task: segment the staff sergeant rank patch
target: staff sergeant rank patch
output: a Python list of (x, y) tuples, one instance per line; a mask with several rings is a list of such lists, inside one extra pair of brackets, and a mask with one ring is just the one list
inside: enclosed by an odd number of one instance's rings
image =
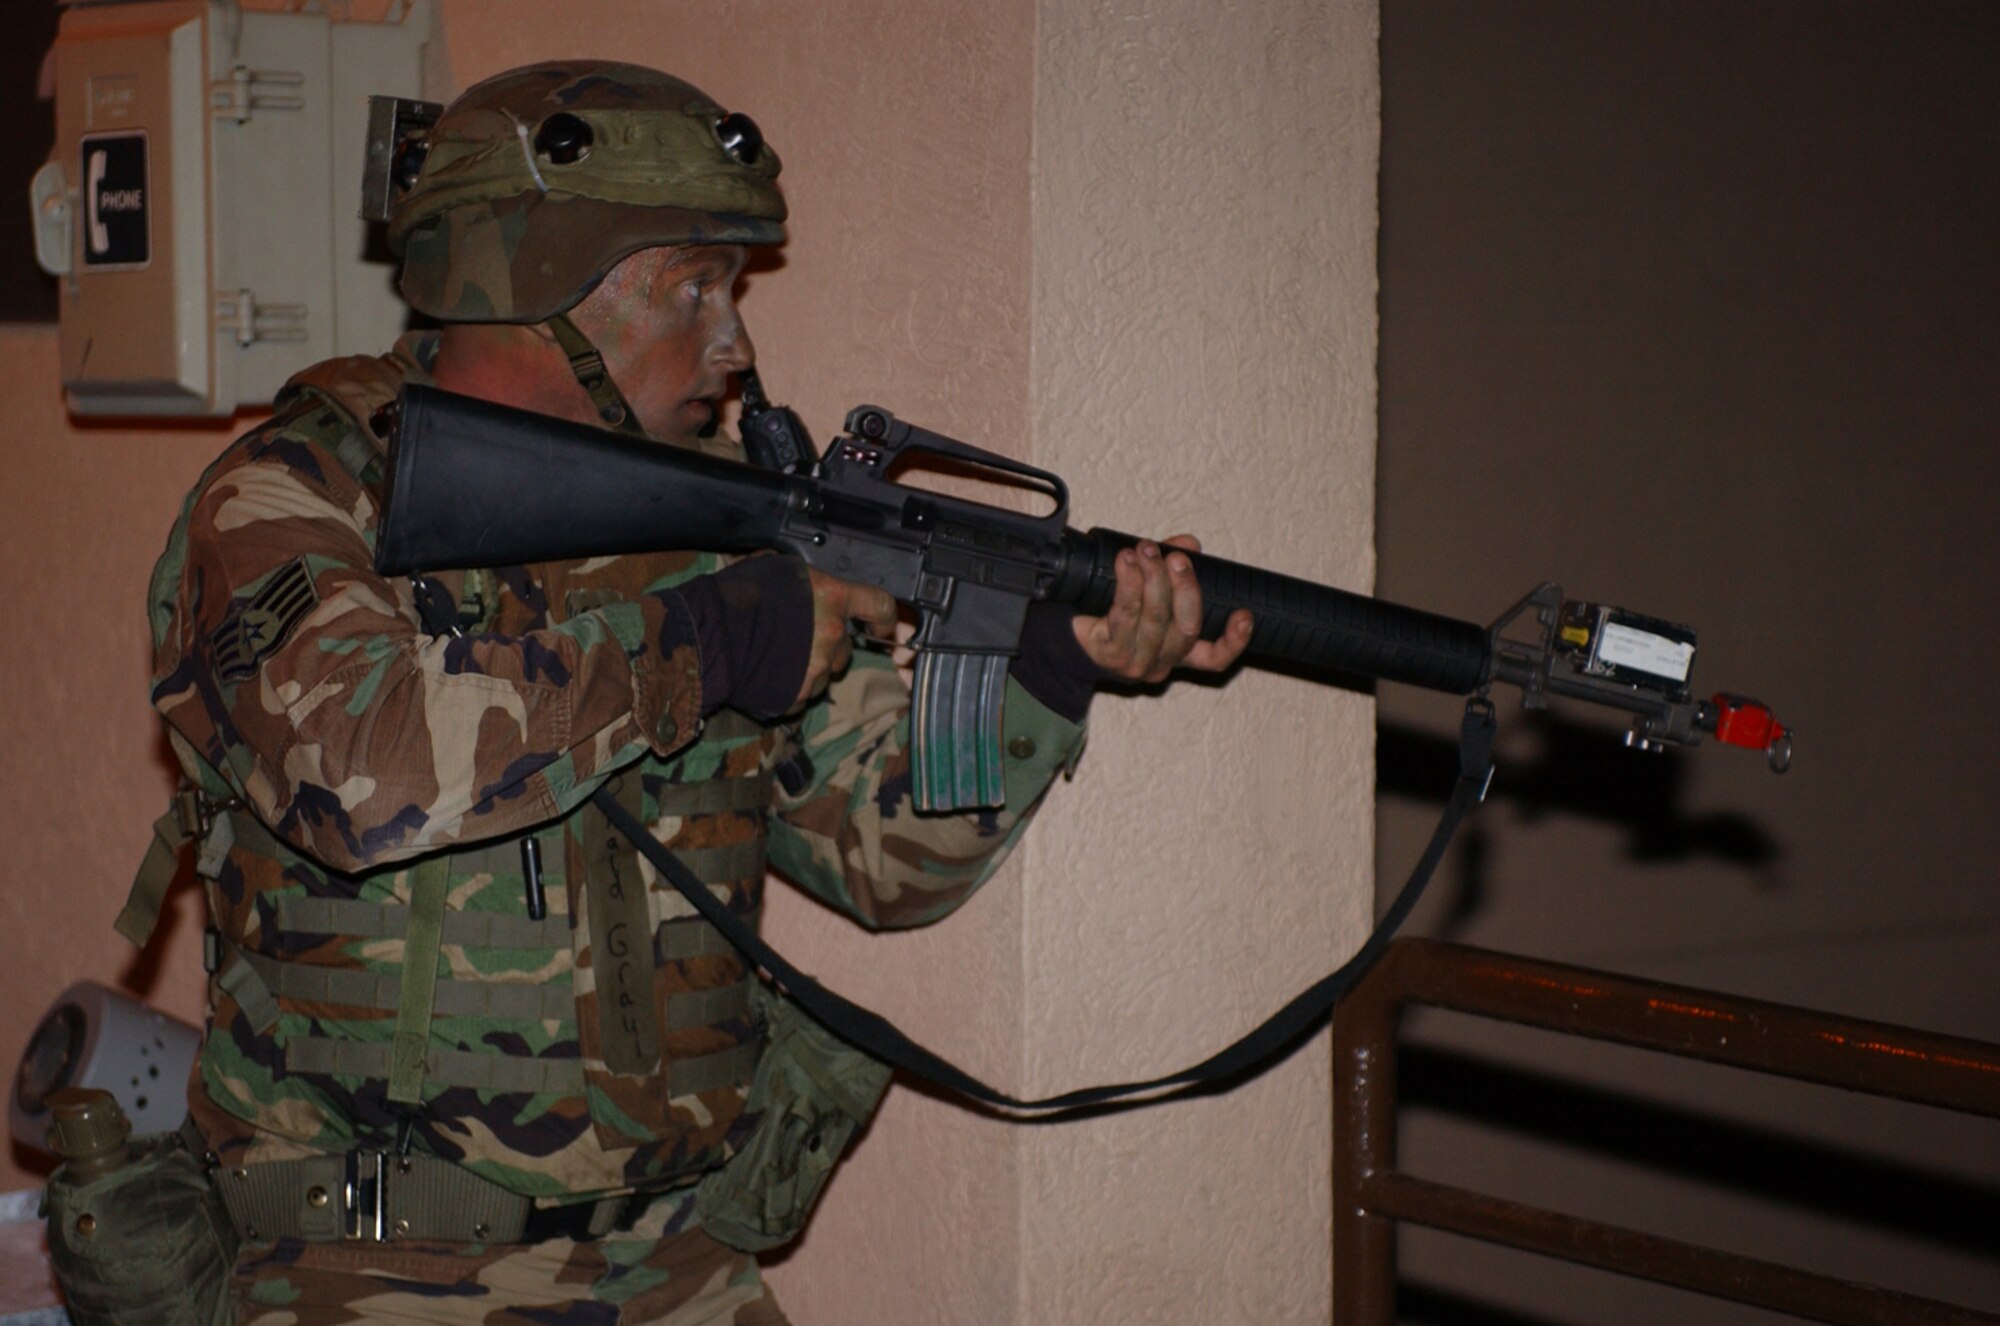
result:
[(303, 556), (272, 573), (248, 601), (236, 603), (209, 638), (217, 676), (226, 681), (240, 681), (253, 676), (263, 660), (276, 651), (302, 619), (317, 605), (318, 600)]

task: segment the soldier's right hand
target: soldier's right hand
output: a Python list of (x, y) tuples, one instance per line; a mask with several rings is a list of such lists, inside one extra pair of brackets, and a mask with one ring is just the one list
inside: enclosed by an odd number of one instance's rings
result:
[(700, 658), (703, 716), (726, 705), (765, 720), (794, 710), (824, 690), (832, 676), (847, 666), (853, 652), (848, 623), (855, 620), (871, 633), (886, 638), (894, 631), (897, 604), (882, 590), (822, 573), (789, 556), (757, 555), (679, 585), (679, 594), (694, 620)]
[(897, 618), (897, 604), (891, 595), (877, 587), (841, 579), (809, 568), (813, 605), (812, 639), (807, 671), (792, 707), (801, 705), (823, 691), (832, 677), (846, 668), (852, 656), (852, 639), (849, 629), (850, 622), (858, 623), (871, 635), (885, 640), (893, 635)]

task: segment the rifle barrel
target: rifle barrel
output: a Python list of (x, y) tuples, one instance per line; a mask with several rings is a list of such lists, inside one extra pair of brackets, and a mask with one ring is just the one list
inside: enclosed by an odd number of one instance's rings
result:
[[(1338, 672), (1399, 682), (1456, 694), (1469, 694), (1488, 678), (1493, 654), (1485, 627), (1203, 554), (1188, 554), (1203, 595), (1202, 638), (1219, 638), (1232, 611), (1247, 607), (1254, 615), (1254, 629), (1247, 655), (1252, 661), (1292, 665), (1315, 673)], [(1113, 566), (1117, 553), (1140, 542), (1134, 536), (1098, 527), (1086, 534), (1067, 532), (1063, 569), (1052, 597), (1074, 604), (1080, 612), (1099, 616), (1111, 606), (1115, 585)]]

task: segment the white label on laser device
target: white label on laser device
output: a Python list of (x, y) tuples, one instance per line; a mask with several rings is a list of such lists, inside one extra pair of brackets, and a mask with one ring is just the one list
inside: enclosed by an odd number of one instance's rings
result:
[(1614, 623), (1606, 623), (1602, 628), (1598, 656), (1603, 662), (1636, 669), (1680, 682), (1687, 680), (1694, 652), (1693, 645)]

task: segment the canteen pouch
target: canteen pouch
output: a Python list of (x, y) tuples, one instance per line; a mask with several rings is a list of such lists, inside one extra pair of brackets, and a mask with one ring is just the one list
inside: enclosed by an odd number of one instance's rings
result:
[(84, 1184), (71, 1181), (67, 1164), (58, 1168), (48, 1182), (43, 1203), (49, 1227), (50, 1258), (74, 1326), (232, 1326), (229, 1286), (238, 1240), (204, 1165), (174, 1133), (132, 1138), (130, 1163)]
[(790, 1000), (758, 984), (752, 999), (767, 1027), (768, 1043), (751, 1084), (745, 1111), (758, 1120), (739, 1152), (722, 1168), (703, 1178), (696, 1193), (696, 1210), (705, 1233), (730, 1246), (753, 1254), (786, 1243), (799, 1233), (846, 1146), (879, 1105), (892, 1073), (889, 1067), (823, 1029)]

